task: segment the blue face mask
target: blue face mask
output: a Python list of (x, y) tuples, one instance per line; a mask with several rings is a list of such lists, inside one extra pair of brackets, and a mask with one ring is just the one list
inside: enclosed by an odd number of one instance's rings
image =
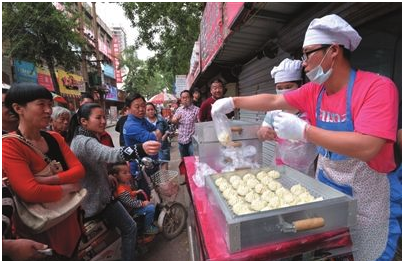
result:
[[(319, 65), (307, 73), (306, 74), (310, 81), (321, 85), (322, 84), (328, 80), (332, 73), (332, 68), (333, 64), (332, 64), (330, 69), (325, 73), (324, 74), (323, 69), (321, 65), (326, 56), (328, 52), (327, 50), (327, 52), (321, 61)], [(330, 49), (329, 47), (328, 51)]]

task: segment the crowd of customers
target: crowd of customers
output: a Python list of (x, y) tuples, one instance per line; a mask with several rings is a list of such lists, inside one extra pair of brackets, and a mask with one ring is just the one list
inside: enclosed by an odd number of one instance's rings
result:
[[(66, 109), (58, 106), (54, 107), (52, 95), (45, 87), (32, 83), (13, 84), (7, 92), (3, 92), (3, 127), (2, 156), (3, 196), (9, 199), (3, 200), (3, 259), (22, 260), (48, 259), (46, 255), (36, 250), (51, 248), (53, 252), (52, 260), (71, 260), (78, 254), (77, 249), (83, 230), (83, 220), (97, 216), (101, 217), (120, 230), (122, 239), (121, 260), (135, 260), (135, 253), (137, 234), (136, 223), (121, 202), (111, 196), (118, 183), (116, 178), (108, 174), (108, 163), (114, 163), (134, 160), (147, 155), (157, 155), (162, 143), (155, 141), (147, 141), (124, 147), (113, 147), (112, 140), (107, 134), (105, 114), (100, 105), (92, 102), (84, 102), (72, 118), (68, 129), (71, 113)], [(40, 203), (59, 202), (64, 196), (82, 189), (86, 189), (87, 193), (81, 205), (62, 221), (40, 232), (35, 232), (20, 219), (20, 213), (13, 212), (13, 200), (8, 196), (13, 194), (24, 202), (35, 204)], [(149, 234), (158, 232), (157, 228), (149, 226), (145, 232)], [(104, 136), (109, 138), (110, 142), (103, 144)], [(14, 228), (13, 233), (9, 233), (10, 227)], [(52, 174), (44, 176), (44, 173)], [(14, 252), (18, 248), (20, 252)]]
[[(3, 88), (3, 134), (2, 151), (3, 169), (3, 196), (10, 199), (8, 204), (4, 204), (8, 200), (3, 200), (3, 249), (4, 258), (27, 260), (46, 259), (45, 255), (36, 250), (49, 248), (53, 249), (53, 258), (60, 260), (70, 260), (77, 255), (77, 247), (81, 238), (83, 221), (97, 216), (120, 230), (122, 240), (121, 260), (135, 260), (135, 247), (137, 243), (137, 225), (132, 216), (140, 214), (145, 216), (144, 234), (158, 234), (158, 229), (153, 223), (155, 207), (149, 200), (150, 191), (146, 182), (139, 173), (138, 165), (135, 161), (147, 156), (164, 161), (161, 169), (167, 169), (170, 158), (170, 121), (162, 117), (154, 104), (146, 102), (141, 94), (130, 94), (127, 98), (123, 116), (118, 123), (117, 130), (121, 135), (120, 147), (114, 147), (112, 139), (106, 130), (106, 118), (102, 107), (96, 103), (90, 94), (81, 95), (79, 110), (73, 112), (61, 106), (54, 106), (53, 97), (50, 91), (40, 85), (32, 83), (12, 84), (9, 90)], [(80, 207), (61, 222), (39, 233), (34, 233), (19, 219), (19, 215), (13, 212), (11, 195), (13, 193), (26, 203), (36, 203), (59, 202), (64, 195), (81, 190), (84, 187), (87, 192)], [(192, 104), (191, 94), (185, 90), (182, 94), (182, 104), (177, 111), (175, 120), (182, 138), (181, 147), (187, 143), (191, 147), (191, 136), (194, 131), (194, 123), (198, 121), (199, 108)], [(51, 162), (60, 164), (61, 168), (49, 176), (42, 176), (38, 174), (49, 166)], [(144, 200), (136, 196), (141, 193), (147, 196)], [(188, 149), (188, 154), (181, 155), (193, 155), (192, 149)], [(21, 248), (21, 252), (15, 254), (16, 247)], [(11, 226), (16, 229), (10, 234)], [(38, 151), (46, 155), (42, 158)]]

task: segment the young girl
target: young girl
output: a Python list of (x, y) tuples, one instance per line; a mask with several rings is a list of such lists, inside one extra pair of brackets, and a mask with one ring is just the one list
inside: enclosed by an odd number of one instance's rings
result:
[(155, 210), (155, 206), (145, 199), (144, 201), (138, 199), (136, 195), (144, 193), (141, 189), (136, 191), (131, 188), (130, 182), (132, 178), (128, 165), (124, 162), (120, 162), (112, 165), (110, 171), (109, 169), (109, 174), (113, 175), (117, 179), (118, 183), (116, 190), (115, 195), (128, 211), (132, 216), (145, 214), (145, 234), (157, 234), (159, 231), (157, 227), (153, 225)]

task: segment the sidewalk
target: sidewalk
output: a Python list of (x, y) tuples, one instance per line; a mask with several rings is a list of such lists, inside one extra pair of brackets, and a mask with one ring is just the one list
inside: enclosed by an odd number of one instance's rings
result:
[[(189, 245), (187, 232), (186, 228), (178, 237), (170, 241), (166, 240), (160, 233), (155, 237), (154, 241), (146, 245), (148, 249), (147, 253), (142, 256), (138, 258), (138, 260), (151, 261), (167, 260), (168, 261), (187, 261), (190, 259), (189, 254)], [(170, 154), (171, 156), (169, 164), (169, 170), (174, 170), (179, 171), (178, 167), (180, 162), (180, 157), (179, 153), (178, 148), (177, 138), (173, 138), (171, 145)], [(106, 130), (111, 136), (113, 140), (116, 147), (120, 146), (119, 145), (119, 133), (114, 130), (116, 121), (112, 123), (108, 121), (108, 126)], [(186, 185), (182, 185), (179, 189), (178, 195), (176, 200), (186, 206), (185, 197), (187, 194)], [(184, 178), (185, 177), (181, 176), (179, 182), (180, 183), (184, 182)]]
[[(158, 261), (162, 260), (173, 261), (187, 261), (190, 259), (189, 254), (189, 244), (188, 240), (187, 229), (185, 229), (179, 236), (174, 239), (170, 241), (166, 239), (160, 234), (157, 235), (153, 241), (146, 245), (148, 252), (138, 258), (138, 260), (151, 261)], [(171, 144), (170, 154), (171, 156), (169, 164), (169, 170), (174, 170), (179, 171), (178, 167), (180, 162), (180, 157), (178, 149), (178, 144), (176, 138), (174, 138)], [(108, 121), (108, 126), (106, 130), (111, 136), (113, 140), (116, 147), (120, 146), (119, 145), (119, 133), (115, 131), (115, 124)], [(186, 206), (185, 199), (185, 194), (187, 196), (186, 185), (182, 185), (179, 189), (178, 195), (176, 200)], [(184, 177), (180, 177), (179, 183), (182, 183), (184, 181)]]
[[(169, 241), (163, 237), (159, 234), (155, 237), (154, 241), (148, 245), (148, 252), (139, 259), (146, 261), (156, 261), (160, 260), (175, 261), (187, 261), (190, 259), (189, 254), (189, 244), (187, 232), (186, 227), (183, 232), (177, 237), (173, 240)], [(178, 149), (178, 144), (175, 137), (173, 142), (172, 141), (170, 153), (171, 155), (171, 160), (169, 164), (169, 170), (175, 170), (179, 171), (178, 167), (180, 162), (180, 157)], [(185, 199), (186, 185), (181, 185), (176, 200), (186, 206)], [(184, 181), (183, 177), (180, 178), (180, 183)]]
[(115, 128), (117, 121), (113, 121), (107, 120), (107, 124), (106, 129), (111, 128), (111, 127)]

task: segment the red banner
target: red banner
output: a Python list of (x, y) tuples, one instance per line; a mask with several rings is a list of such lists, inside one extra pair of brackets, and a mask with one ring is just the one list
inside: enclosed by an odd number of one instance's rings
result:
[(108, 58), (112, 60), (112, 52), (110, 46), (106, 43), (100, 39), (98, 39), (98, 41), (99, 51), (106, 55)]
[(120, 52), (118, 39), (115, 35), (113, 38), (114, 60), (114, 70), (116, 81), (117, 83), (121, 83), (123, 82), (122, 77), (122, 73), (120, 68), (119, 70), (119, 61), (118, 57), (120, 57)]
[(206, 5), (201, 22), (200, 33), (201, 57), (201, 70), (205, 71), (220, 49), (225, 39), (231, 32), (230, 28), (232, 24), (241, 12), (243, 8), (244, 2), (229, 3), (231, 2), (224, 3), (220, 2), (207, 2)]
[(231, 29), (230, 28), (233, 23), (241, 12), (244, 5), (244, 2), (227, 2), (225, 3), (224, 14), (224, 20), (225, 28)]
[(223, 34), (222, 27), (223, 23), (222, 16), (222, 7), (223, 3), (219, 2), (208, 2), (204, 11), (203, 16), (201, 21), (200, 32), (201, 57), (202, 71), (205, 71), (208, 66), (213, 59), (217, 52), (220, 48), (223, 42)]
[(36, 67), (37, 71), (37, 80), (38, 84), (43, 86), (47, 88), (47, 89), (51, 91), (55, 91), (54, 88), (50, 74), (49, 70), (45, 68)]

